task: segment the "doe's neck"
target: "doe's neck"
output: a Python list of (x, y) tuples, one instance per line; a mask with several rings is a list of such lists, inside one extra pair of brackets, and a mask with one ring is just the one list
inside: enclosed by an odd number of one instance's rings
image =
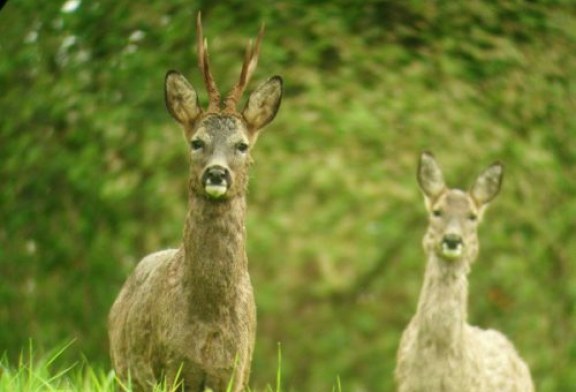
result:
[(439, 349), (448, 349), (461, 342), (467, 321), (468, 282), (467, 278), (469, 267), (465, 260), (457, 261), (445, 261), (432, 252), (428, 256), (424, 280), (420, 295), (415, 321), (418, 326), (418, 333), (424, 344), (432, 344)]

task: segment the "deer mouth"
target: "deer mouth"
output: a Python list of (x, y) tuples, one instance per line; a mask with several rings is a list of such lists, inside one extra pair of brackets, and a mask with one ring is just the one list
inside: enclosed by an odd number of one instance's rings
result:
[(463, 253), (463, 247), (461, 244), (454, 248), (450, 247), (443, 243), (440, 248), (440, 253), (442, 257), (450, 261), (454, 261), (459, 259), (462, 257)]
[(459, 238), (452, 238), (451, 236), (447, 236), (440, 242), (439, 247), (439, 252), (441, 256), (445, 259), (450, 261), (454, 261), (459, 259), (463, 256), (464, 250), (464, 245), (463, 241)]
[(219, 198), (223, 196), (227, 193), (228, 187), (225, 185), (220, 185), (206, 184), (204, 188), (207, 195), (213, 198)]
[(222, 167), (217, 166), (207, 169), (203, 176), (202, 182), (204, 190), (209, 197), (217, 199), (222, 197), (226, 195), (230, 187), (231, 182), (231, 178), (228, 170)]

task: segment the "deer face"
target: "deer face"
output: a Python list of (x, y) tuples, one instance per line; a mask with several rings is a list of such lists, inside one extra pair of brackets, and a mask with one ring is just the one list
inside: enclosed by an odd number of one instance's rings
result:
[(429, 224), (427, 233), (424, 241), (424, 245), (427, 251), (434, 252), (439, 256), (447, 260), (457, 260), (464, 257), (471, 258), (475, 258), (478, 250), (477, 228), (479, 211), (478, 208), (467, 194), (459, 190), (446, 190), (430, 207)]
[(165, 100), (168, 111), (183, 127), (186, 139), (190, 146), (191, 160), (190, 191), (195, 194), (213, 199), (226, 199), (243, 193), (247, 183), (247, 169), (250, 162), (249, 151), (256, 141), (259, 130), (273, 120), (280, 105), (282, 93), (282, 79), (278, 76), (272, 77), (258, 87), (250, 96), (244, 109), (240, 112), (236, 110), (236, 105), (256, 66), (263, 33), (262, 28), (254, 47), (248, 45), (240, 79), (222, 105), (216, 84), (210, 72), (206, 44), (203, 38), (200, 14), (198, 14), (197, 25), (199, 66), (207, 88), (209, 97), (209, 106), (205, 112), (199, 105), (198, 96), (196, 91), (183, 75), (175, 71), (169, 71), (166, 76), (165, 87)]
[(171, 70), (166, 77), (166, 102), (169, 112), (183, 126), (186, 139), (190, 146), (191, 162), (191, 176), (190, 180), (191, 192), (216, 199), (233, 197), (243, 192), (247, 182), (247, 168), (250, 162), (249, 151), (257, 139), (258, 131), (273, 119), (279, 107), (282, 93), (282, 79), (277, 76), (271, 78), (256, 89), (251, 95), (242, 114), (230, 113), (224, 111), (213, 113), (204, 113), (198, 103), (196, 91), (181, 74)]
[(478, 252), (477, 228), (486, 207), (491, 200), (497, 195), (500, 190), (503, 172), (503, 166), (499, 163), (495, 163), (479, 175), (471, 189), (467, 192), (456, 189), (450, 189), (446, 187), (441, 169), (432, 154), (425, 152), (421, 157), (418, 172), (418, 179), (420, 187), (424, 194), (426, 206), (429, 212), (429, 226), (423, 242), (426, 252), (435, 254), (445, 261), (474, 260)]
[(198, 194), (202, 194), (215, 199), (233, 196), (244, 191), (247, 181), (247, 168), (250, 160), (249, 155), (250, 140), (245, 126), (241, 120), (232, 116), (226, 116), (214, 114), (207, 116), (201, 120), (190, 138), (191, 168), (190, 178), (192, 191)]

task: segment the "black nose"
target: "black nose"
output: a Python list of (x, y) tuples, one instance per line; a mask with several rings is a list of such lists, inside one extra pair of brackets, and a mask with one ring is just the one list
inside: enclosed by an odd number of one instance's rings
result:
[(459, 245), (463, 244), (462, 238), (458, 235), (452, 234), (448, 234), (443, 237), (443, 242), (448, 248), (452, 250), (457, 249)]
[(214, 166), (207, 169), (204, 174), (203, 179), (203, 184), (216, 185), (221, 185), (230, 182), (229, 177), (229, 172), (226, 168), (219, 166)]

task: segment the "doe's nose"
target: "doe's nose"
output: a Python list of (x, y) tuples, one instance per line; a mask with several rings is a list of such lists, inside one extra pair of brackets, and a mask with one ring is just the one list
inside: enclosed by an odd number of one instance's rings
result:
[(462, 237), (456, 234), (445, 234), (443, 238), (443, 242), (448, 248), (453, 250), (458, 248), (463, 242)]

